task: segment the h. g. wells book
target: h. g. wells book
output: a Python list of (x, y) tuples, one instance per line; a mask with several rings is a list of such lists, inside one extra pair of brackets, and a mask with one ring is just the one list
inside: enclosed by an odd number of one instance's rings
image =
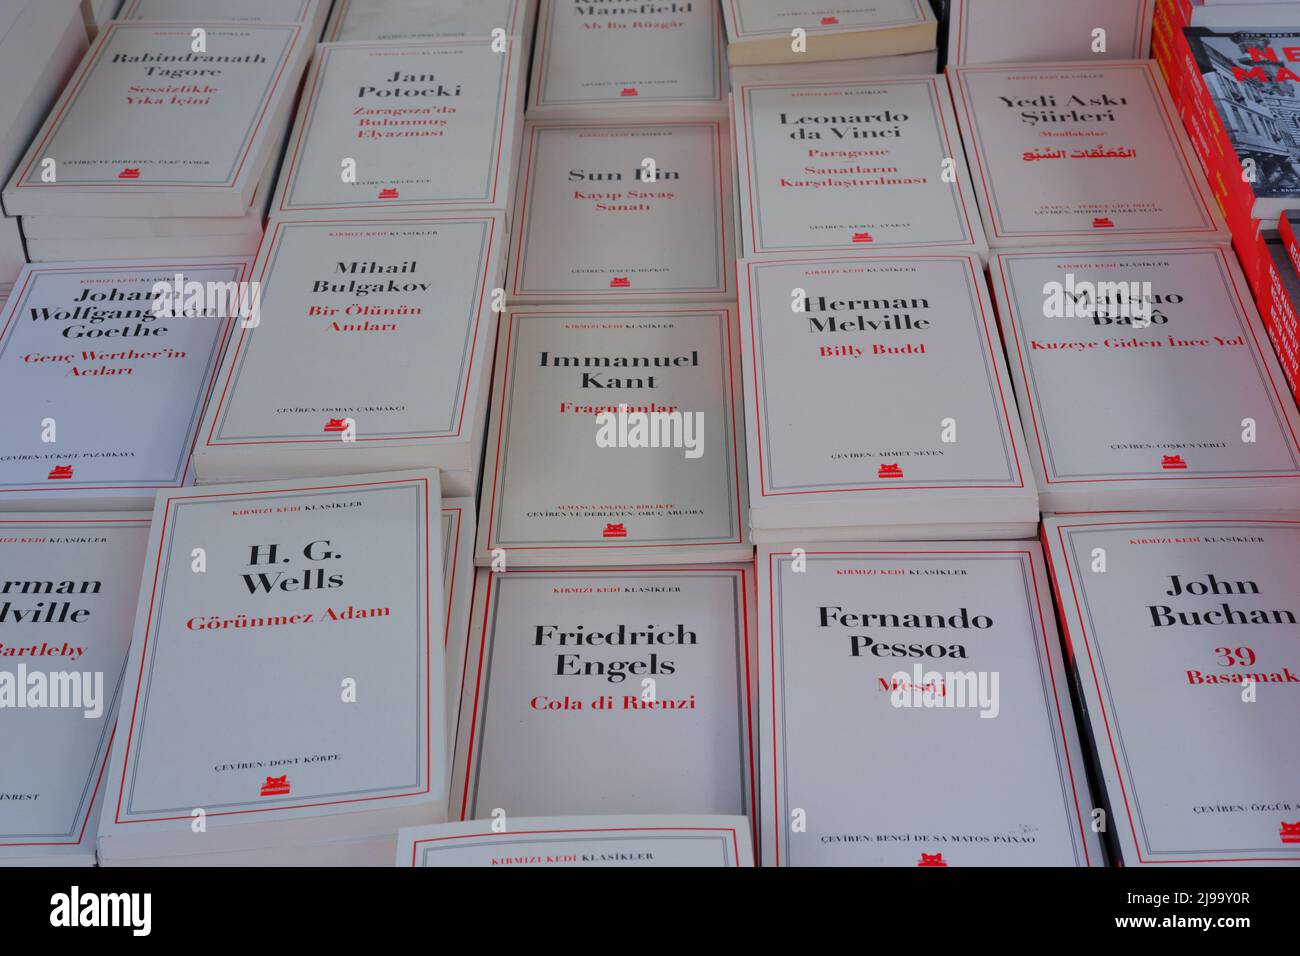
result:
[(1219, 245), (1172, 245), (1131, 250), (1030, 250), (996, 256), (992, 268), (1011, 368), (1044, 511), (1181, 510), (1300, 511), (1300, 418), (1232, 250)]
[(754, 801), (754, 740), (751, 734), (754, 600), (752, 563), (708, 567), (479, 571), (448, 812), (449, 820), (596, 814), (745, 814)]
[(969, 256), (915, 256), (747, 260), (740, 263), (742, 372), (748, 436), (750, 519), (756, 541), (1032, 537), (1039, 517), (1035, 487), (1005, 365), (995, 318), (979, 261)]
[(383, 220), (272, 221), (250, 276), (259, 284), (262, 322), (234, 330), (200, 434), (195, 465), (203, 481), (265, 479), (436, 467), (444, 470), (444, 490), (453, 495), (473, 495), (484, 432), (496, 322), (491, 299), (504, 270), (504, 217), (498, 213), (465, 213)]
[(932, 50), (936, 45), (937, 21), (927, 0), (864, 0), (855, 3), (844, 0), (803, 0), (795, 4), (784, 0), (722, 0), (729, 42), (728, 58), (734, 66), (880, 57)]
[(360, 850), (392, 860), (398, 828), (441, 821), (446, 797), (443, 583), (437, 472), (396, 472), (306, 481), (219, 486), (158, 497), (149, 544), (99, 837), (100, 863), (217, 856), (229, 863), (249, 854), (334, 843), (344, 863)]
[(239, 216), (245, 213), (289, 117), (313, 39), (306, 24), (232, 23), (211, 20), (185, 25), (203, 28), (202, 42), (172, 22), (114, 21), (98, 36), (3, 191), (8, 214), (95, 216)]
[(1158, 69), (1152, 60), (955, 66), (949, 72), (965, 144), (975, 167), (975, 180), (989, 245), (997, 249), (1054, 244), (1177, 241), (1228, 241), (1229, 234)]
[(149, 529), (148, 515), (54, 513), (38, 515), (0, 514), (0, 723), (5, 731), (0, 734), (0, 865), (93, 865), (97, 825), (104, 792), (103, 773), (113, 733)]
[(1300, 656), (1297, 645), (1300, 597), (1300, 522), (1297, 518), (1199, 513), (1180, 515), (1131, 513), (1047, 518), (1043, 528), (1081, 704), (1104, 789), (1107, 828), (1124, 866), (1184, 864), (1229, 865), (1300, 865), (1300, 805), (1296, 792), (1300, 745)]
[(805, 549), (759, 547), (759, 740), (761, 791), (761, 855), (764, 866), (1104, 866), (1097, 830), (1041, 550), (1035, 541), (972, 546), (967, 543), (810, 545)]
[(324, 39), (331, 42), (373, 40), (384, 41), (449, 37), (485, 37), (500, 29), (510, 36), (528, 39), (532, 37), (537, 0), (335, 0)]
[(474, 38), (412, 42), (363, 42), (319, 45), (306, 82), (270, 214), (272, 218), (306, 218), (383, 215), (390, 211), (507, 210), (522, 110), (520, 99), (523, 49), (518, 38)]
[(397, 867), (492, 867), (565, 869), (579, 867), (753, 867), (749, 820), (745, 816), (600, 816), (505, 818), (503, 830), (495, 822), (470, 821), (401, 830), (396, 860)]
[(480, 566), (494, 565), (503, 552), (509, 567), (539, 565), (709, 562), (747, 560), (753, 555), (746, 530), (744, 425), (741, 416), (736, 323), (731, 307), (689, 306), (638, 309), (630, 306), (512, 309), (501, 318), (476, 559)]
[(951, 65), (1026, 61), (1132, 59), (1146, 59), (1149, 53), (1156, 0), (951, 0), (947, 38), (947, 63)]
[(508, 295), (514, 304), (586, 301), (611, 302), (734, 300), (734, 248), (730, 153), (724, 121), (641, 122), (634, 125), (584, 125), (549, 122), (527, 124), (515, 196)]
[(236, 320), (232, 297), (185, 301), (182, 295), (160, 295), (160, 288), (226, 289), (237, 286), (248, 266), (247, 259), (34, 265), (25, 267), (0, 317), (0, 509), (129, 510), (150, 508), (156, 491), (182, 487), (194, 480), (190, 455), (226, 340)]
[(743, 256), (880, 249), (892, 251), (939, 251), (986, 256), (987, 250), (948, 89), (942, 77), (918, 76), (853, 82), (739, 83), (731, 94), (738, 155), (737, 196), (743, 222)]
[(635, 117), (676, 119), (722, 116), (727, 112), (726, 66), (722, 40), (722, 21), (717, 4), (698, 2), (592, 4), (583, 0), (542, 0), (528, 111), (529, 119), (629, 120)]

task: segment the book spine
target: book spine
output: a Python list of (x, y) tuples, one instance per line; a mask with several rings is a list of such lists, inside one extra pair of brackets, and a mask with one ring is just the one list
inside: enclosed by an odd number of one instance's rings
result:
[(1289, 211), (1281, 214), (1279, 221), (1279, 233), (1290, 260), (1295, 269), (1298, 277), (1300, 274), (1300, 239), (1297, 235), (1295, 226), (1290, 222), (1290, 217), (1294, 216), (1300, 220), (1300, 212), (1294, 211)]
[[(1300, 406), (1300, 303), (1292, 299), (1274, 260), (1266, 251), (1260, 264), (1264, 277), (1264, 287), (1261, 294), (1257, 296), (1258, 307), (1277, 354), (1278, 360), (1295, 400)], [(1260, 246), (1266, 245), (1261, 238)]]

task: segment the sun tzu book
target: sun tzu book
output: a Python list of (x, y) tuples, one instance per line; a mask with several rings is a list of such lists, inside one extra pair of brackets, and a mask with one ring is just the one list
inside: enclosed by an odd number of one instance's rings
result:
[(501, 321), (476, 562), (485, 567), (503, 549), (509, 566), (586, 563), (667, 563), (747, 560), (752, 553), (745, 529), (744, 426), (740, 416), (735, 318), (729, 307), (687, 306), (657, 309), (536, 308), (508, 310)]
[(942, 534), (941, 527), (925, 532), (922, 526), (962, 524), (988, 538), (1033, 534), (1038, 520), (1037, 500), (991, 306), (978, 260), (965, 255), (744, 261), (740, 263), (742, 369), (748, 434), (751, 522), (755, 530), (874, 526), (873, 537), (896, 525), (890, 537)]
[(1300, 419), (1231, 249), (1213, 245), (1153, 247), (1145, 250), (1027, 251), (998, 256), (992, 269), (1015, 383), (1045, 512), (1171, 509), (1300, 510)]
[(976, 167), (975, 177), (990, 247), (1009, 248), (1056, 243), (1097, 243), (1175, 240), (1227, 241), (1227, 230), (1154, 62), (1150, 61), (1091, 62), (954, 67), (950, 73), (966, 146)]
[(738, 196), (743, 222), (743, 247), (745, 256), (871, 249), (945, 251), (986, 255), (986, 247), (947, 87), (941, 77), (929, 76), (855, 82), (772, 84), (742, 84), (733, 89), (733, 124), (738, 134)]
[(754, 619), (752, 564), (651, 570), (631, 568), (479, 572), (466, 681), (448, 811), (449, 820), (483, 820), (503, 809), (508, 817), (635, 813), (743, 815), (753, 802), (750, 676), (756, 672), (749, 630)]
[(761, 855), (765, 866), (1104, 866), (1069, 696), (1042, 552), (1036, 542), (990, 544), (812, 545), (796, 553), (787, 547), (759, 547), (759, 740), (761, 792)]
[(320, 44), (308, 76), (271, 210), (272, 217), (318, 219), (328, 215), (386, 215), (386, 211), (506, 210), (521, 108), (518, 101), (522, 51), (518, 39), (501, 39), (502, 51), (494, 51), (492, 38), (396, 43)]
[[(307, 481), (220, 486), (160, 497), (155, 512), (109, 778), (99, 849), (102, 863), (219, 853), (231, 854), (335, 840), (387, 839), (390, 859), (399, 827), (439, 822), (446, 794), (443, 618), (438, 479), (434, 472), (398, 472)], [(203, 811), (205, 831), (191, 829), (195, 809)]]
[(1182, 864), (1276, 865), (1300, 863), (1300, 806), (1295, 792), (1300, 763), (1300, 661), (1296, 641), (1300, 599), (1300, 520), (1200, 513), (1185, 515), (1127, 513), (1108, 515), (1058, 516), (1043, 523), (1080, 698), (1104, 784), (1110, 831), (1125, 866)]
[(103, 772), (111, 742), (149, 529), (148, 515), (51, 513), (42, 515), (0, 514), (0, 724), (0, 765), (5, 768), (0, 790), (0, 865), (93, 865), (97, 822), (104, 790)]
[(127, 0), (116, 18), (124, 20), (180, 21), (194, 19), (237, 21), (302, 22), (310, 24), (312, 41), (319, 37), (330, 8), (329, 0)]
[(507, 819), (507, 829), (499, 832), (489, 822), (471, 821), (402, 830), (395, 864), (400, 867), (492, 867), (565, 869), (579, 867), (753, 867), (753, 859), (748, 818), (742, 816), (604, 816)]
[(947, 45), (949, 65), (1004, 62), (1101, 59), (1144, 59), (1148, 57), (1156, 0), (952, 0)]
[(335, 0), (331, 17), (325, 35), (326, 41), (398, 40), (449, 37), (489, 37), (494, 29), (504, 29), (509, 36), (531, 38), (536, 0)]
[(526, 128), (516, 195), (509, 292), (512, 303), (595, 301), (725, 300), (734, 298), (732, 213), (727, 131), (723, 122), (696, 121), (609, 125), (530, 123)]
[(634, 116), (680, 119), (695, 116), (723, 116), (726, 112), (726, 87), (721, 18), (716, 4), (699, 2), (641, 3), (591, 3), (586, 0), (542, 0), (529, 106), (529, 118), (595, 119), (603, 116), (624, 121)]
[(868, 0), (864, 3), (835, 0), (723, 0), (722, 4), (729, 41), (728, 58), (733, 65), (812, 62), (898, 55), (935, 49), (937, 23), (927, 0)]
[(304, 24), (204, 22), (206, 52), (196, 52), (190, 30), (168, 23), (114, 21), (102, 32), (73, 77), (4, 190), (4, 205), (9, 214), (100, 216), (240, 216), (246, 212), (287, 119), (312, 40)]
[[(397, 220), (273, 221), (251, 274), (260, 287), (261, 322), (234, 330), (202, 429), (196, 466), (204, 480), (270, 478), (435, 467), (464, 471), (477, 465), (484, 430), (496, 320), (490, 297), (502, 274), (504, 223), (501, 214), (450, 214)], [(452, 494), (474, 494), (474, 487), (448, 489)]]
[(200, 420), (235, 313), (228, 298), (205, 301), (160, 297), (158, 288), (173, 289), (180, 278), (183, 287), (225, 290), (237, 286), (247, 266), (246, 259), (41, 265), (25, 267), (0, 317), (0, 509), (128, 510), (150, 508), (156, 490), (181, 487), (192, 482), (191, 454)]

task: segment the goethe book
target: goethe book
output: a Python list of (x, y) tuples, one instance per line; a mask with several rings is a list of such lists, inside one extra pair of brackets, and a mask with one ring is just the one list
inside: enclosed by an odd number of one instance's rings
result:
[[(431, 467), (465, 470), (476, 467), (482, 446), (496, 318), (490, 297), (503, 272), (504, 221), (500, 214), (463, 214), (386, 220), (271, 222), (251, 275), (260, 285), (262, 321), (252, 327), (242, 322), (232, 335), (202, 430), (196, 467), (204, 480), (290, 477)], [(469, 487), (450, 490), (463, 495), (475, 493)]]
[(733, 118), (738, 150), (738, 199), (742, 214), (744, 255), (873, 249), (947, 251), (985, 255), (987, 251), (948, 90), (941, 77), (929, 76), (870, 81), (780, 84), (742, 83), (733, 90)]
[(531, 122), (526, 129), (516, 195), (509, 294), (513, 303), (596, 301), (725, 300), (734, 297), (731, 187), (725, 123), (699, 121), (590, 126)]
[(999, 249), (1066, 242), (1227, 240), (1227, 230), (1154, 62), (1150, 61), (1091, 62), (953, 67), (949, 72), (963, 130), (963, 139), (975, 165), (980, 204), (990, 245)]
[(507, 818), (507, 830), (498, 833), (490, 823), (474, 821), (406, 829), (400, 833), (396, 864), (400, 867), (500, 867), (525, 868), (624, 867), (751, 867), (753, 862), (749, 822), (745, 816), (680, 816), (615, 816)]
[[(442, 589), (438, 476), (428, 471), (296, 482), (218, 486), (160, 497), (155, 511), (109, 777), (109, 793), (100, 829), (99, 856), (103, 863), (222, 852), (230, 854), (348, 839), (387, 838), (393, 852), (399, 827), (439, 821), (446, 794)], [(194, 807), (204, 810), (206, 832), (191, 828)]]
[(518, 103), (522, 50), (519, 39), (503, 38), (501, 52), (494, 51), (492, 38), (395, 43), (321, 44), (309, 73), (271, 210), (272, 217), (321, 218), (323, 214), (375, 215), (391, 211), (445, 211), (449, 209), (506, 209), (522, 107)]
[(149, 216), (239, 216), (245, 214), (287, 120), (312, 41), (305, 24), (201, 22), (206, 34), (206, 52), (194, 52), (190, 30), (178, 30), (175, 23), (113, 21), (100, 33), (4, 190), (4, 206), (10, 215)]
[(148, 509), (157, 490), (180, 487), (192, 482), (191, 455), (199, 423), (233, 319), (217, 301), (185, 304), (173, 295), (174, 314), (160, 314), (158, 287), (175, 288), (180, 275), (182, 287), (216, 288), (235, 285), (245, 273), (247, 259), (26, 266), (0, 317), (0, 448), (0, 508)]
[[(1296, 651), (1297, 617), (1300, 613), (1300, 522), (1294, 519), (1198, 514), (1127, 514), (1051, 517), (1043, 525), (1082, 705), (1104, 784), (1111, 831), (1125, 866), (1156, 864), (1278, 865), (1300, 863), (1300, 821), (1295, 792), (1300, 756), (1300, 666)], [(1195, 747), (1169, 746), (1172, 727)]]
[(0, 864), (91, 865), (103, 789), (102, 775), (112, 736), (149, 527), (148, 515), (55, 513), (41, 516), (0, 514), (0, 705), (5, 732), (0, 735), (0, 766), (5, 767), (0, 810)]
[(987, 524), (985, 535), (1034, 534), (1038, 505), (992, 309), (979, 262), (968, 255), (745, 261), (740, 264), (742, 361), (749, 454), (751, 522), (756, 529), (844, 526)]
[(530, 38), (537, 0), (336, 0), (324, 39), (331, 41), (392, 40), (491, 36), (494, 29), (504, 29), (510, 36)]
[(869, 0), (865, 2), (845, 2), (841, 0), (803, 0), (795, 4), (785, 0), (722, 0), (729, 42), (728, 57), (733, 65), (745, 65), (867, 58), (912, 53), (935, 48), (937, 23), (927, 0)]
[(454, 747), (456, 724), (464, 674), (464, 664), (474, 579), (473, 553), (475, 526), (475, 503), (473, 497), (459, 498), (442, 498), (441, 536), (445, 625), (444, 644), (444, 669), (447, 692), (447, 753), (449, 758)]
[(1148, 57), (1156, 0), (951, 0), (947, 46), (949, 64), (1002, 63), (1020, 61), (1083, 60), (1092, 57), (1099, 59), (1144, 59)]
[(1300, 419), (1231, 249), (1212, 245), (1155, 247), (1137, 251), (1063, 250), (1008, 253), (997, 257), (992, 270), (1021, 411), (1045, 511), (1101, 511), (1126, 509), (1300, 511)]
[(522, 817), (576, 814), (677, 813), (742, 815), (752, 803), (751, 673), (753, 564), (701, 568), (478, 572), (466, 683), (448, 813), (450, 819), (488, 819), (496, 808), (512, 808)]
[[(758, 734), (762, 793), (761, 855), (764, 865), (991, 866), (1104, 866), (1098, 837), (1092, 832), (1092, 808), (1041, 551), (1035, 541), (973, 547), (966, 543), (895, 545), (811, 545), (804, 551), (763, 547), (758, 551), (760, 617)], [(805, 829), (790, 826), (793, 813), (805, 822)], [(843, 728), (870, 728), (869, 732), (843, 734)], [(961, 780), (960, 799), (952, 795), (955, 780)]]
[(671, 309), (516, 309), (505, 313), (500, 328), (477, 560), (482, 567), (492, 563), (497, 549), (505, 549), (509, 566), (593, 562), (608, 563), (748, 560), (752, 553), (745, 531), (744, 432), (740, 416), (735, 318), (730, 307), (685, 306)]
[(693, 116), (721, 116), (726, 114), (725, 56), (722, 45), (722, 23), (717, 4), (692, 1), (656, 4), (628, 3), (595, 4), (581, 0), (542, 0), (529, 106), (529, 118), (595, 119), (604, 116), (624, 120), (639, 116), (681, 119)]

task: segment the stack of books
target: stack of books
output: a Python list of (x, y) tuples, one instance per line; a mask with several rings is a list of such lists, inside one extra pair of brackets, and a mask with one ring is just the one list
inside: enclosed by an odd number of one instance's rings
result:
[(531, 46), (538, 0), (335, 0), (323, 39), (328, 42), (351, 41), (380, 41), (430, 39), (449, 37), (489, 37), (499, 28), (506, 35), (520, 38)]

